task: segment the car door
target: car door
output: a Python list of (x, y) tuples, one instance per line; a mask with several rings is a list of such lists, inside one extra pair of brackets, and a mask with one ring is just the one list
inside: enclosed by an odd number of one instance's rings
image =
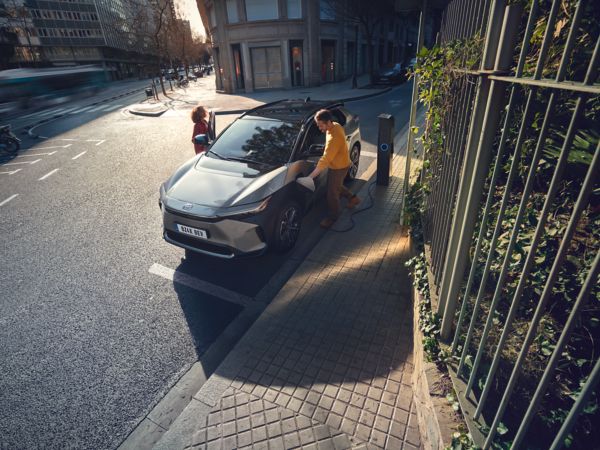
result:
[(216, 137), (216, 120), (214, 111), (210, 111), (209, 114), (209, 122), (208, 120), (209, 126), (209, 139), (210, 141), (214, 141)]
[[(303, 142), (299, 150), (297, 160), (301, 161), (303, 166), (303, 170), (306, 170), (305, 175), (308, 175), (316, 166), (323, 153), (326, 138), (324, 133), (321, 132), (312, 120), (307, 126), (307, 131), (305, 132)], [(315, 182), (316, 191), (321, 192), (325, 190), (327, 179), (327, 169), (325, 169), (316, 177)]]

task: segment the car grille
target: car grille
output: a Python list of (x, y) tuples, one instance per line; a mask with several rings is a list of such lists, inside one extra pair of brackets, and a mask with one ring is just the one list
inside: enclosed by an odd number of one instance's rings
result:
[(196, 239), (167, 229), (166, 234), (168, 238), (174, 241), (197, 249), (206, 251), (212, 253), (227, 256), (234, 254), (232, 250), (224, 246), (217, 245), (200, 239)]
[(200, 220), (204, 222), (213, 223), (220, 221), (223, 218), (215, 217), (209, 217), (196, 215), (188, 214), (184, 212), (170, 208), (165, 206), (165, 210), (170, 214), (194, 220)]

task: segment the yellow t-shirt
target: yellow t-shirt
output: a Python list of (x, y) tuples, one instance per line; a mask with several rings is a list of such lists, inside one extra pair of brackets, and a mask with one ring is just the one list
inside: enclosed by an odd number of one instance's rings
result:
[(333, 126), (331, 130), (327, 131), (326, 136), (326, 141), (323, 155), (317, 163), (317, 167), (321, 168), (338, 169), (343, 169), (351, 166), (351, 162), (343, 128), (339, 123), (333, 121)]

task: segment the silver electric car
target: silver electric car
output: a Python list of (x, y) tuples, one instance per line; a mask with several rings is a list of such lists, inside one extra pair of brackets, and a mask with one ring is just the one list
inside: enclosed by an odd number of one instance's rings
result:
[(198, 135), (195, 140), (200, 143), (209, 143), (208, 151), (198, 155), (181, 166), (160, 188), (159, 204), (162, 210), (164, 239), (170, 243), (183, 248), (188, 252), (196, 252), (222, 258), (233, 258), (237, 256), (260, 254), (271, 248), (282, 251), (292, 248), (298, 239), (303, 215), (318, 197), (326, 192), (327, 171), (323, 171), (315, 181), (315, 194), (294, 181), (299, 177), (308, 176), (323, 153), (325, 135), (319, 131), (314, 121), (315, 112), (325, 107), (333, 113), (334, 119), (344, 127), (352, 162), (348, 176), (350, 180), (356, 176), (361, 148), (359, 118), (348, 111), (343, 103), (303, 100), (283, 100), (263, 105), (243, 114), (210, 143), (210, 136)]

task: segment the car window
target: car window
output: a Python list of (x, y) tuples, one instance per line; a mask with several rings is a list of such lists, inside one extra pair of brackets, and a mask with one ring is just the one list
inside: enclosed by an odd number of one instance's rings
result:
[(340, 110), (336, 109), (331, 110), (331, 111), (334, 117), (334, 121), (338, 123), (343, 126), (346, 124), (346, 117), (344, 113)]
[(236, 121), (220, 135), (218, 139), (211, 147), (211, 151), (224, 158), (242, 158), (250, 161), (272, 165), (280, 165), (288, 162), (292, 152), (294, 143), (300, 130), (300, 124), (289, 123), (276, 120), (251, 117), (247, 117)]
[(307, 132), (303, 147), (303, 152), (307, 152), (311, 145), (324, 145), (326, 140), (325, 134), (320, 131), (314, 122), (312, 122)]

